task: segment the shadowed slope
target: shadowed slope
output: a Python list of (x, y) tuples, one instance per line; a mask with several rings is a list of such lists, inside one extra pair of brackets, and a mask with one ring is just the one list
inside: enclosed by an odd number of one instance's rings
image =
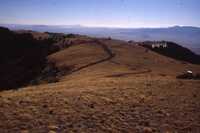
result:
[(27, 84), (32, 80), (39, 75), (41, 71), (45, 66), (47, 62), (46, 60), (46, 56), (51, 53), (51, 49), (50, 48), (53, 41), (51, 40), (43, 40), (39, 41), (33, 38), (31, 34), (27, 33), (21, 34), (17, 34), (8, 30), (9, 29), (0, 28), (0, 40), (1, 44), (0, 53), (0, 83), (1, 81), (0, 87), (1, 89), (18, 88)]
[[(189, 62), (195, 64), (200, 64), (200, 56), (194, 53), (188, 49), (181, 46), (177, 44), (172, 42), (167, 42), (164, 41), (160, 42), (143, 42), (142, 45), (143, 46), (147, 48), (151, 49), (151, 50), (163, 55), (167, 56), (168, 57), (175, 58), (173, 59)], [(161, 47), (152, 48), (153, 44), (154, 45), (156, 44), (166, 44), (166, 47), (165, 48)]]

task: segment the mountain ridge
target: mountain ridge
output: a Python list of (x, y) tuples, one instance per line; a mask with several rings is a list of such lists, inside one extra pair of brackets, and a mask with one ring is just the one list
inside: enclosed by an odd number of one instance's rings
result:
[(51, 32), (64, 33), (68, 34), (71, 33), (78, 34), (87, 35), (95, 37), (107, 37), (109, 36), (115, 39), (125, 40), (125, 41), (129, 40), (140, 41), (156, 41), (154, 40), (160, 41), (165, 40), (174, 42), (179, 44), (190, 49), (198, 54), (200, 54), (199, 47), (200, 49), (200, 28), (198, 27), (186, 26), (177, 26), (161, 28), (116, 28), (96, 27), (87, 27), (79, 25), (59, 26), (58, 24), (57, 26), (45, 25), (39, 26), (41, 25), (18, 25), (12, 24), (14, 25), (4, 25), (2, 26), (7, 27), (13, 30), (21, 30), (21, 29), (37, 31), (42, 32), (47, 32), (45, 31)]

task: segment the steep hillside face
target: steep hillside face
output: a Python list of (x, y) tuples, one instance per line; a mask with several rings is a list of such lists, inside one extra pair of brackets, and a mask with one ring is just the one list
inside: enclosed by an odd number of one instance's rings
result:
[(3, 28), (0, 28), (0, 40), (1, 44), (0, 53), (0, 83), (1, 81), (0, 88), (3, 89), (17, 88), (27, 84), (38, 75), (45, 66), (47, 62), (46, 60), (46, 56), (50, 54), (52, 52), (51, 48), (52, 40), (41, 40), (39, 41), (33, 38), (31, 34), (27, 33), (19, 34), (12, 32), (7, 29)]
[(200, 56), (194, 53), (188, 49), (181, 46), (175, 43), (171, 42), (168, 42), (162, 41), (160, 42), (142, 42), (142, 44), (141, 45), (147, 48), (148, 48), (153, 51), (165, 56), (173, 58), (177, 60), (179, 60), (189, 62), (195, 64), (200, 64)]

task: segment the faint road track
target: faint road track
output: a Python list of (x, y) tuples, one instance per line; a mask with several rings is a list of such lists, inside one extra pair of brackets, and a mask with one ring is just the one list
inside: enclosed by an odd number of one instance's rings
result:
[(114, 56), (115, 58), (115, 53), (105, 44), (98, 40), (94, 40), (93, 44), (94, 43), (98, 45), (106, 52), (108, 56), (106, 58), (95, 61), (88, 64), (80, 67), (76, 69), (71, 71), (71, 73), (73, 73), (89, 67), (99, 64), (106, 61), (111, 60)]

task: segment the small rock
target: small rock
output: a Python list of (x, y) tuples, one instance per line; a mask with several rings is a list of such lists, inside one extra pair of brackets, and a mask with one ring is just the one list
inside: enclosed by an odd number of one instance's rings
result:
[(158, 110), (157, 113), (161, 114), (165, 114), (165, 111), (163, 110)]
[(143, 103), (145, 101), (146, 97), (145, 95), (141, 95), (139, 96), (140, 100), (140, 104), (142, 102)]
[(160, 101), (164, 101), (166, 99), (164, 97), (160, 97), (159, 99)]
[(29, 131), (27, 130), (23, 130), (19, 133), (29, 133)]
[(43, 108), (47, 108), (48, 107), (45, 103), (45, 105), (43, 105)]
[(196, 98), (198, 96), (195, 94), (193, 94), (193, 97)]
[(144, 127), (143, 129), (143, 133), (152, 133), (153, 131), (153, 129), (149, 127)]
[(58, 127), (54, 125), (51, 125), (47, 127), (51, 130), (58, 130), (59, 128)]
[(151, 83), (147, 83), (146, 86), (151, 86)]
[(147, 121), (142, 121), (144, 120), (140, 121), (139, 125), (145, 126), (149, 126), (151, 124)]
[(51, 110), (50, 109), (49, 114), (53, 114), (53, 110)]
[(166, 113), (166, 116), (170, 116), (170, 113)]
[(57, 133), (55, 131), (51, 130), (47, 133)]
[(90, 108), (94, 108), (94, 104), (90, 104), (89, 106)]

